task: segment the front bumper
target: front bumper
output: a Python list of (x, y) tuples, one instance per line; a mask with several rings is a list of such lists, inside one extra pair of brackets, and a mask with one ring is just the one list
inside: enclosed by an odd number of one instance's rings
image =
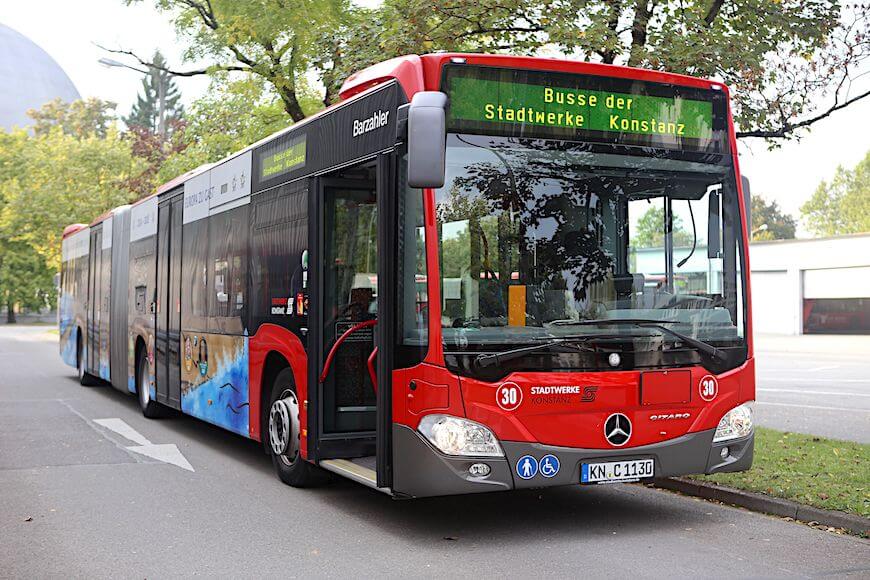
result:
[[(754, 433), (745, 438), (716, 443), (712, 441), (715, 430), (692, 433), (657, 444), (625, 449), (588, 449), (570, 448), (523, 442), (501, 441), (506, 458), (473, 458), (446, 456), (435, 449), (416, 431), (402, 425), (393, 425), (393, 490), (398, 496), (421, 497), (580, 484), (580, 464), (592, 460), (622, 460), (655, 458), (655, 477), (668, 477), (681, 475), (741, 471), (751, 468), (754, 450)], [(559, 472), (551, 477), (545, 477), (539, 473), (527, 481), (516, 475), (516, 464), (524, 455), (531, 455), (539, 460), (547, 454), (556, 455), (560, 464)], [(488, 477), (472, 477), (467, 470), (473, 463), (487, 463), (492, 470)], [(728, 455), (723, 459), (721, 455), (723, 447), (728, 447)]]

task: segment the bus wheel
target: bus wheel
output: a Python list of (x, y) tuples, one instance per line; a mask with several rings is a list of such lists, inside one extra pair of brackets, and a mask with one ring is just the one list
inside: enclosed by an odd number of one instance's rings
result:
[(86, 386), (92, 386), (96, 384), (96, 381), (94, 376), (86, 372), (85, 367), (85, 363), (83, 355), (83, 348), (80, 334), (77, 339), (77, 366), (78, 378), (81, 385)]
[(264, 435), (268, 437), (268, 450), (278, 476), (285, 484), (295, 487), (309, 487), (320, 483), (325, 480), (324, 472), (302, 458), (300, 454), (300, 406), (295, 391), (292, 370), (286, 367), (277, 376), (272, 386), (268, 416), (268, 432)]
[(144, 416), (148, 418), (156, 418), (162, 415), (159, 403), (151, 398), (150, 389), (150, 372), (147, 359), (144, 352), (140, 352), (137, 362), (136, 383), (137, 396), (140, 408)]

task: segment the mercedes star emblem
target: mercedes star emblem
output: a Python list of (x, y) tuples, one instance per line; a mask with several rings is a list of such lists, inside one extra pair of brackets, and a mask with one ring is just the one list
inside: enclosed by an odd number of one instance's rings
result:
[(612, 446), (620, 447), (626, 444), (630, 438), (632, 430), (632, 426), (628, 417), (620, 413), (614, 413), (607, 418), (604, 427), (604, 433), (607, 440)]

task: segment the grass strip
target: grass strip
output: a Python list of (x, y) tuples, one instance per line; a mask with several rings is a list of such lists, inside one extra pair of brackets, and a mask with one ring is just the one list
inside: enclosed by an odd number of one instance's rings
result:
[(786, 432), (762, 428), (756, 428), (754, 465), (748, 472), (728, 473), (692, 477), (697, 479), (786, 499), (825, 509), (836, 510), (870, 518), (870, 445), (829, 439), (817, 436)]

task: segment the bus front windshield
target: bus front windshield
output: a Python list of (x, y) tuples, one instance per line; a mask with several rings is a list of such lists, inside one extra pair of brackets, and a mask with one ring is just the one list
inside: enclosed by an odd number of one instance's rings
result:
[(627, 154), (630, 148), (612, 148), (553, 140), (449, 134), (447, 140), (447, 179), (436, 198), (442, 296), (441, 321), (445, 352), (495, 352), (561, 337), (621, 333), (632, 336), (657, 334), (655, 330), (623, 324), (588, 324), (592, 321), (621, 319), (661, 321), (680, 333), (720, 346), (742, 345), (744, 329), (741, 276), (740, 225), (734, 172), (730, 162), (702, 163), (671, 157)]

